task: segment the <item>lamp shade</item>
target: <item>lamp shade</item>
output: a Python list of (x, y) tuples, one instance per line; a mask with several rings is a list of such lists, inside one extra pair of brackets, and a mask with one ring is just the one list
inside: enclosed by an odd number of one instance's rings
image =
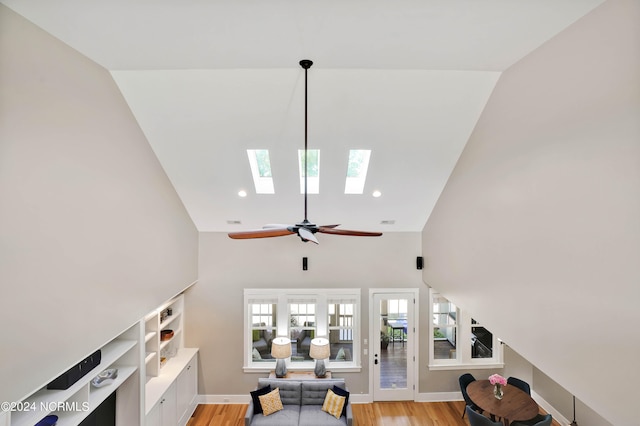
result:
[(277, 337), (272, 340), (271, 353), (272, 356), (277, 359), (282, 359), (290, 357), (292, 352), (291, 347), (291, 340), (286, 337)]
[(326, 359), (330, 357), (330, 351), (329, 340), (325, 338), (318, 337), (311, 340), (311, 344), (310, 349), (309, 356), (314, 359)]

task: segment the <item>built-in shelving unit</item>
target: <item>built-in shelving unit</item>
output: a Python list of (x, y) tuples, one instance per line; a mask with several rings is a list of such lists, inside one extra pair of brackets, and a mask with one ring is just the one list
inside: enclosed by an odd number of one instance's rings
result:
[[(101, 354), (100, 363), (66, 390), (49, 390), (46, 383), (37, 391), (16, 403), (30, 408), (28, 410), (0, 411), (0, 426), (33, 426), (46, 416), (52, 414), (58, 416), (57, 426), (77, 426), (116, 391), (115, 417), (117, 426), (126, 426), (146, 424), (156, 426), (163, 425), (184, 425), (195, 409), (197, 389), (197, 348), (184, 348), (184, 296), (180, 294), (135, 323), (99, 348)], [(102, 371), (113, 368), (118, 370), (117, 377), (113, 382), (97, 388), (90, 382)], [(162, 331), (173, 330), (172, 337), (164, 339)]]
[[(139, 369), (139, 338), (140, 324), (137, 323), (100, 348), (101, 352), (101, 363), (66, 390), (51, 390), (46, 388), (46, 384), (39, 390), (19, 403), (28, 406), (30, 410), (11, 411), (9, 423), (12, 426), (32, 426), (51, 413), (58, 416), (57, 426), (74, 426), (78, 424), (113, 392), (118, 392), (118, 397), (129, 398), (138, 398), (139, 383), (136, 374)], [(91, 380), (104, 370), (110, 368), (118, 368), (118, 376), (111, 384), (98, 388), (91, 385)], [(116, 415), (136, 423), (139, 417), (123, 412)]]

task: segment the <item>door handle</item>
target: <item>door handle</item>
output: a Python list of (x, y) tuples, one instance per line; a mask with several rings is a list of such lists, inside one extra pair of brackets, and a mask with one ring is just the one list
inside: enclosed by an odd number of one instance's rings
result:
[(378, 353), (374, 354), (374, 364), (377, 365), (378, 363), (378, 354), (376, 354)]

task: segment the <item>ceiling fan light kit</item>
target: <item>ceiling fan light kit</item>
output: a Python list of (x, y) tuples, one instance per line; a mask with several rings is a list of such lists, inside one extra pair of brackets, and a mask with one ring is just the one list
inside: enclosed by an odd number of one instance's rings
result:
[[(308, 201), (307, 178), (308, 173), (307, 166), (308, 140), (307, 106), (308, 100), (308, 81), (307, 74), (308, 70), (313, 64), (312, 60), (304, 59), (298, 63), (305, 71), (304, 122), (304, 220), (294, 225), (266, 225), (261, 229), (235, 232), (231, 232), (227, 235), (233, 239), (250, 239), (276, 237), (297, 234), (303, 242), (308, 242), (319, 243), (314, 234), (319, 233), (350, 236), (381, 236), (382, 232), (373, 232), (336, 229), (339, 225), (329, 225), (319, 226), (311, 222), (307, 218), (307, 199)], [(306, 270), (306, 258), (303, 258), (303, 269)]]

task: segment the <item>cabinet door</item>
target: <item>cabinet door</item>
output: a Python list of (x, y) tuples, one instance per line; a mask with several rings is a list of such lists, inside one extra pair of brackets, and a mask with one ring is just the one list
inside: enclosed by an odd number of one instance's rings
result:
[(161, 404), (162, 398), (149, 412), (146, 416), (146, 426), (157, 426), (162, 424), (161, 409)]
[(160, 401), (162, 416), (160, 425), (165, 426), (176, 426), (178, 418), (177, 415), (177, 410), (176, 406), (177, 402), (176, 398), (177, 394), (176, 383), (174, 382), (168, 389), (163, 396)]
[(197, 394), (197, 355), (195, 355), (177, 378), (177, 412), (180, 420), (178, 424), (183, 426), (192, 414), (191, 410), (194, 406), (194, 401)]

